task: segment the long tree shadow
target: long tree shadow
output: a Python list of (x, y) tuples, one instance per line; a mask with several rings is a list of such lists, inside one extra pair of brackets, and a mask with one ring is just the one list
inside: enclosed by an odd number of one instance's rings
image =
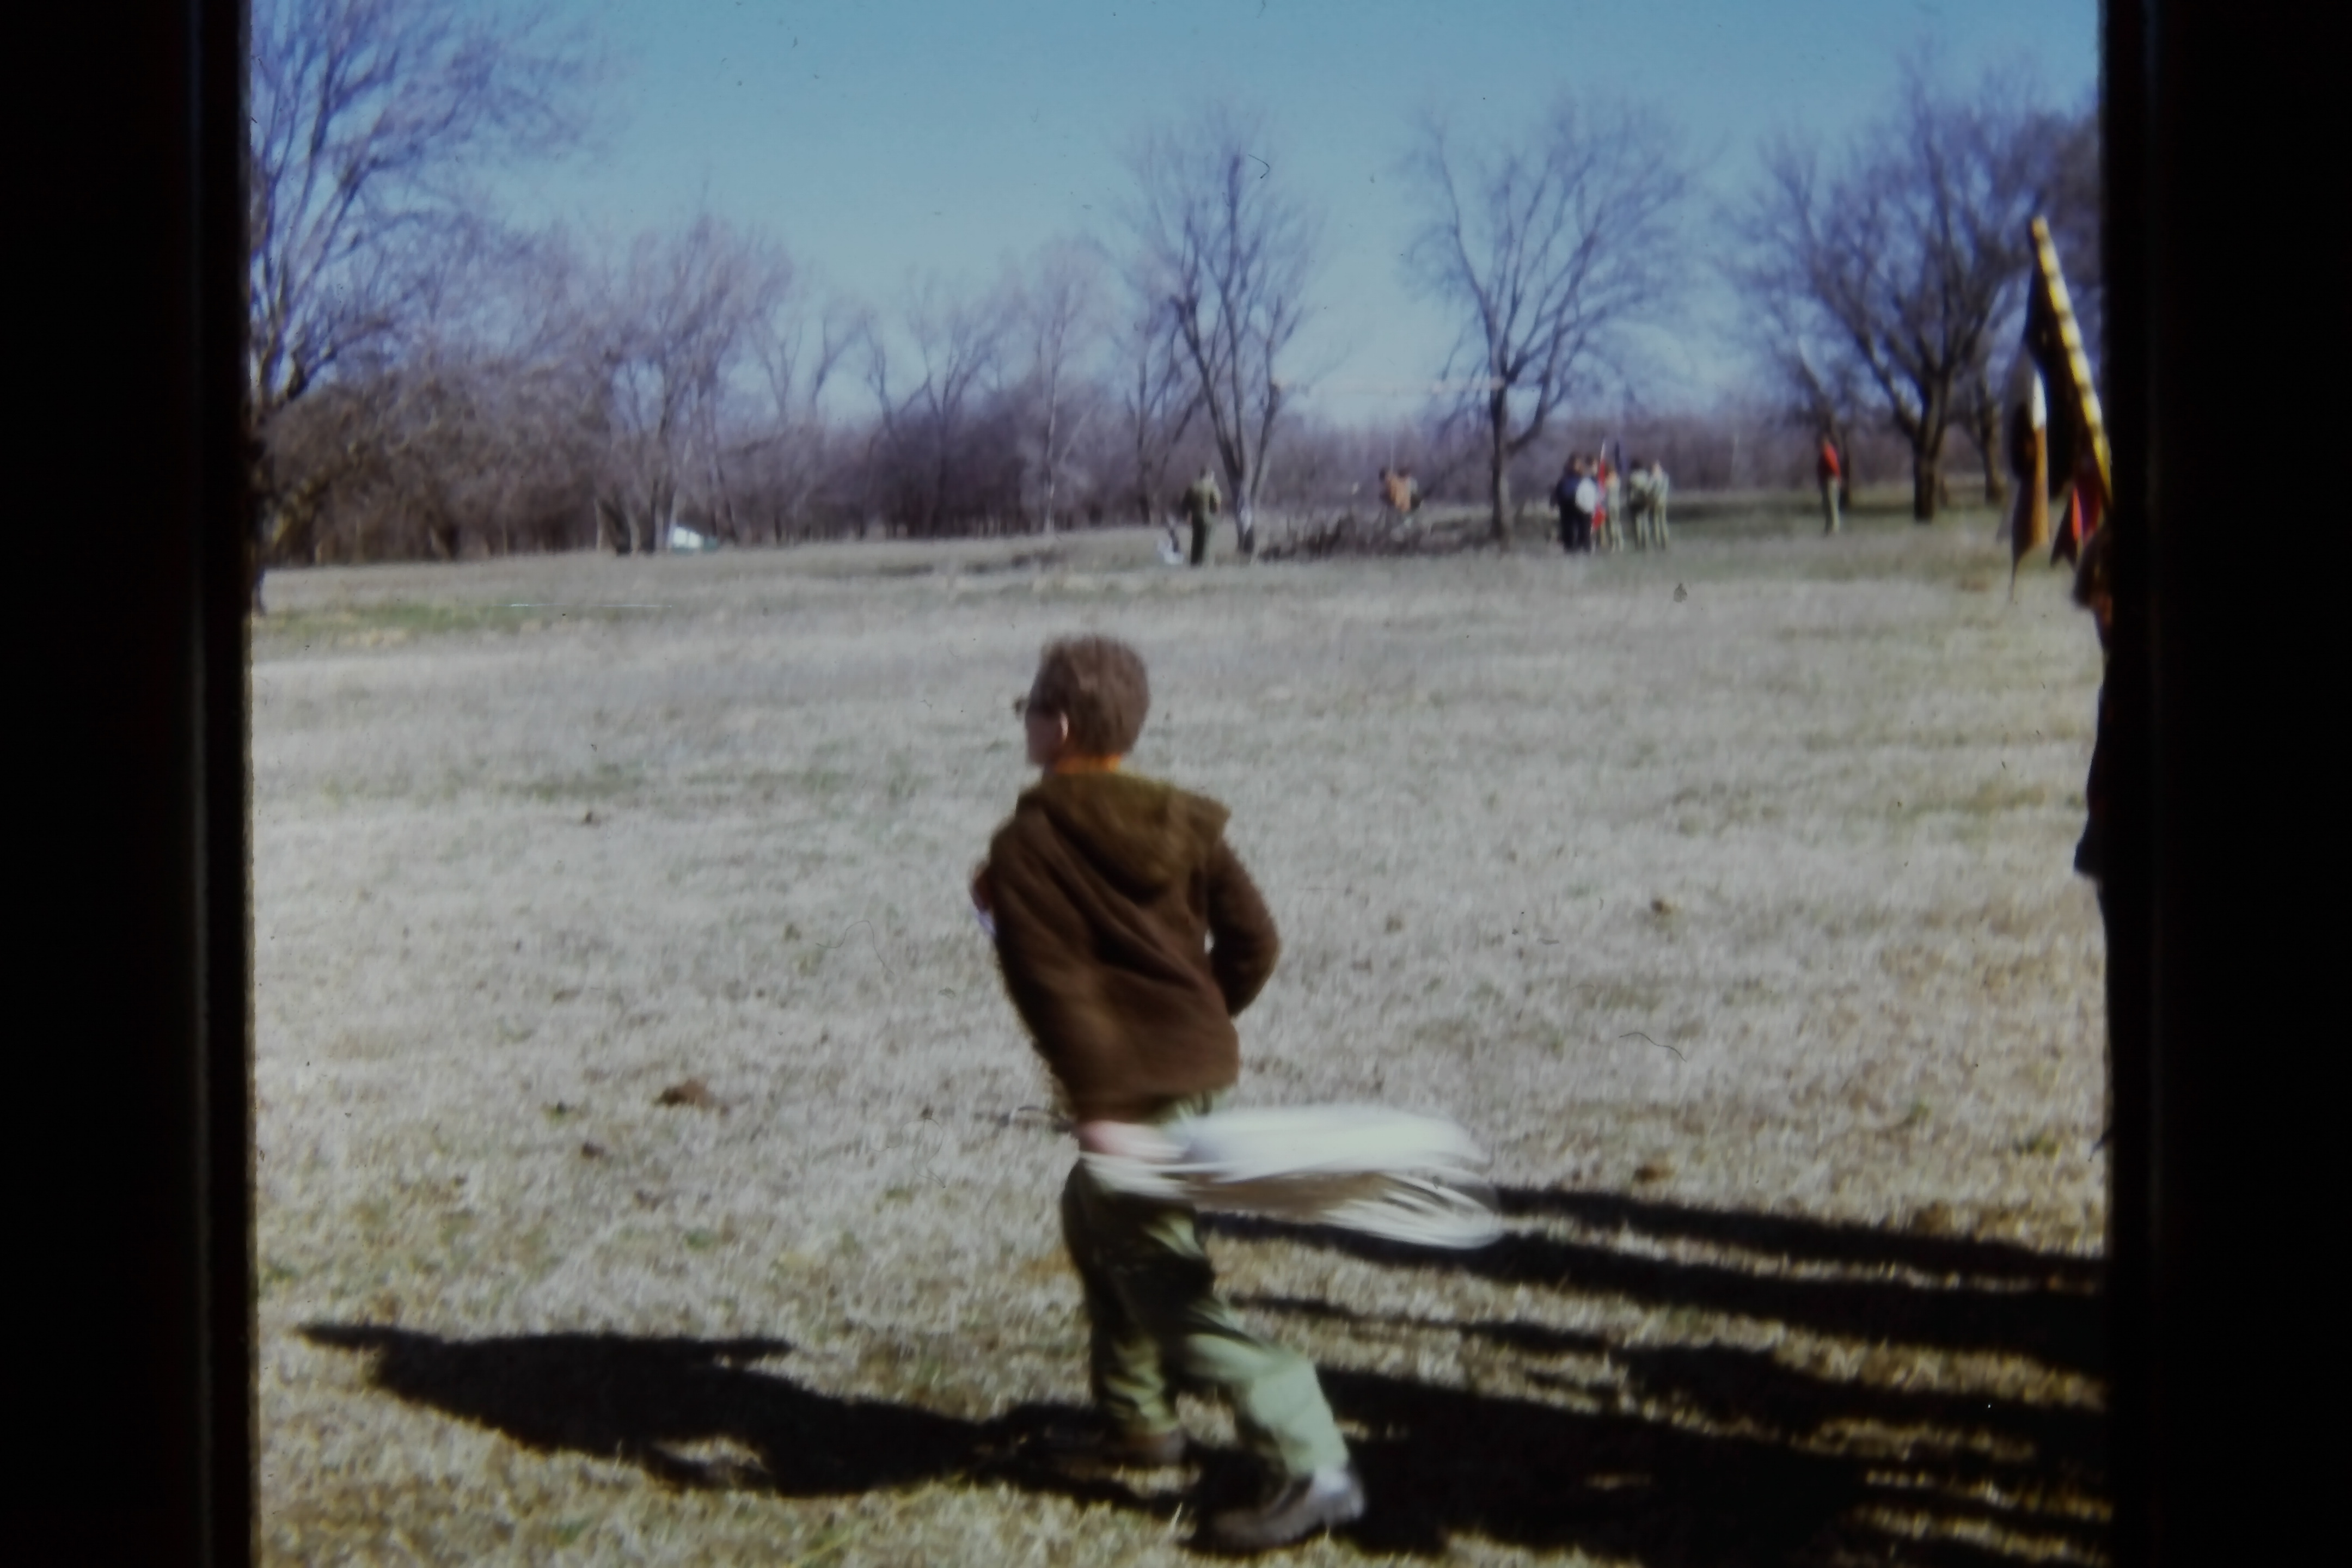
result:
[[(1440, 1322), (1294, 1297), (1244, 1301), (1259, 1311), (1340, 1321), (1370, 1341), (1472, 1342), (1486, 1348), (1457, 1387), (1341, 1367), (1322, 1373), (1336, 1410), (1363, 1435), (1354, 1443), (1372, 1508), (1345, 1536), (1368, 1550), (1439, 1556), (1463, 1533), (1535, 1550), (1575, 1550), (1658, 1565), (1898, 1563), (1948, 1568), (2104, 1556), (2103, 1416), (2094, 1409), (1944, 1384), (1908, 1387), (1812, 1375), (1759, 1350), (1715, 1343), (1659, 1344), (1500, 1319)], [(369, 1325), (320, 1324), (303, 1331), (314, 1342), (372, 1355), (377, 1388), (498, 1430), (532, 1447), (620, 1458), (674, 1486), (740, 1488), (802, 1498), (925, 1485), (999, 1486), (1165, 1517), (1177, 1500), (1060, 1465), (1037, 1437), (1079, 1412), (1030, 1405), (987, 1422), (807, 1389), (772, 1369), (786, 1343), (565, 1334), (467, 1341)], [(1313, 1228), (1220, 1219), (1218, 1231), (1284, 1237), (1388, 1261), (1564, 1291), (1618, 1291), (1666, 1309), (1691, 1305), (1877, 1344), (1983, 1349), (2096, 1364), (2095, 1268), (2027, 1249), (1636, 1202), (1601, 1194), (1509, 1194), (1514, 1213), (1711, 1243), (1764, 1256), (1760, 1273), (1729, 1261), (1660, 1258), (1522, 1230), (1484, 1253), (1434, 1255)], [(1233, 1492), (1245, 1470), (1230, 1454), (1214, 1460), (1186, 1505), (1192, 1519)], [(1795, 1261), (1839, 1265), (1864, 1276), (1822, 1279), (1787, 1271)]]
[[(2018, 1552), (2094, 1558), (2101, 1552), (2104, 1419), (2099, 1411), (1950, 1392), (1918, 1392), (1811, 1377), (1753, 1351), (1720, 1346), (1643, 1348), (1588, 1334), (1507, 1321), (1433, 1321), (1293, 1298), (1241, 1298), (1236, 1304), (1263, 1311), (1426, 1336), (1479, 1341), (1524, 1354), (1518, 1374), (1559, 1403), (1445, 1388), (1339, 1370), (1323, 1374), (1336, 1408), (1376, 1435), (1358, 1458), (1385, 1501), (1361, 1534), (1387, 1550), (1433, 1550), (1442, 1532), (1463, 1528), (1524, 1545), (1622, 1552), (1649, 1563), (1831, 1561), (1843, 1549), (1886, 1562), (1885, 1530), (1856, 1515), (1872, 1509), (1937, 1521), (1939, 1529), (2009, 1537)], [(1947, 1542), (1909, 1542), (1894, 1561), (2014, 1561), (2014, 1554)], [(1544, 1369), (1543, 1362), (1561, 1357), (1605, 1358), (1613, 1375), (1603, 1383)]]
[[(1433, 1321), (1398, 1315), (1359, 1312), (1309, 1299), (1241, 1296), (1234, 1303), (1263, 1311), (1486, 1342), (1524, 1353), (1532, 1363), (1564, 1355), (1602, 1356), (1621, 1376), (1627, 1397), (1660, 1400), (1719, 1427), (1772, 1434), (1783, 1441), (1803, 1445), (1825, 1435), (1864, 1429), (1920, 1435), (1947, 1456), (1938, 1465), (1958, 1480), (2039, 1478), (2072, 1485), (2095, 1486), (2102, 1475), (2105, 1439), (2105, 1415), (2090, 1407), (1984, 1398), (1980, 1394), (1899, 1388), (1814, 1377), (1755, 1352), (1725, 1346), (1627, 1346), (1597, 1335), (1506, 1321)], [(1530, 1381), (1576, 1392), (1580, 1385), (1530, 1365)]]
[[(1355, 1454), (1375, 1504), (1351, 1535), (1367, 1549), (1443, 1555), (1449, 1537), (1463, 1532), (1535, 1550), (1569, 1550), (1660, 1565), (1874, 1563), (1949, 1564), (2098, 1559), (2105, 1531), (2099, 1518), (2009, 1497), (1973, 1466), (1914, 1453), (1891, 1463), (1790, 1442), (1776, 1431), (1708, 1432), (1653, 1415), (1465, 1390), (1350, 1371), (1326, 1371), (1324, 1384), (1339, 1414), (1368, 1429)], [(1553, 1385), (1571, 1399), (1589, 1392), (1560, 1379)]]
[(1636, 1198), (1622, 1193), (1506, 1187), (1496, 1192), (1502, 1212), (1512, 1216), (1562, 1216), (1596, 1229), (1628, 1229), (1660, 1237), (1689, 1237), (1755, 1253), (1866, 1268), (1895, 1268), (1925, 1275), (2036, 1284), (2058, 1290), (2096, 1291), (2104, 1280), (2104, 1260), (1991, 1240), (1903, 1233), (1870, 1226), (1735, 1210), (1710, 1209)]
[(1868, 1227), (1637, 1202), (1613, 1194), (1537, 1193), (1507, 1188), (1499, 1194), (1507, 1215), (1557, 1215), (1661, 1239), (1685, 1238), (1761, 1255), (1776, 1264), (1769, 1272), (1728, 1260), (1699, 1261), (1625, 1250), (1604, 1242), (1517, 1230), (1475, 1251), (1439, 1254), (1351, 1232), (1254, 1217), (1209, 1215), (1203, 1227), (1231, 1237), (1292, 1241), (1372, 1261), (1464, 1274), (1499, 1283), (1563, 1289), (1776, 1321), (1842, 1340), (2027, 1356), (2048, 1365), (2096, 1375), (2104, 1365), (2104, 1329), (2096, 1266), (2078, 1258), (1997, 1243), (1874, 1232)]

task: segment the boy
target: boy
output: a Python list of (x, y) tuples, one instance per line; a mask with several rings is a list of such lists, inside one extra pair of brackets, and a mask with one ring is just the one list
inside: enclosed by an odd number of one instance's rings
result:
[[(1238, 1075), (1238, 1039), (1231, 1020), (1258, 994), (1276, 959), (1279, 939), (1255, 888), (1222, 834), (1228, 813), (1216, 803), (1119, 768), (1140, 731), (1149, 703), (1145, 666), (1132, 648), (1109, 638), (1085, 636), (1048, 645), (1023, 710), (1028, 757), (1042, 779), (1023, 794), (973, 879), (972, 899), (992, 924), (1004, 986), (1068, 1106), (1084, 1152), (1147, 1152), (1150, 1127), (1203, 1113)], [(1061, 1203), (1066, 1240), (1082, 1282), (1091, 1329), (1090, 1388), (1112, 1434), (1103, 1444), (1111, 1459), (1151, 1468), (1181, 1464), (1187, 1447), (1171, 1400), (1171, 1373), (1226, 1399), (1244, 1442), (1278, 1479), (1262, 1506), (1218, 1514), (1209, 1531), (1217, 1544), (1247, 1551), (1278, 1545), (1361, 1516), (1365, 1498), (1310, 1362), (1257, 1338), (1219, 1297), (1190, 1208), (1119, 1194), (1096, 1182), (1082, 1162), (1071, 1172)]]

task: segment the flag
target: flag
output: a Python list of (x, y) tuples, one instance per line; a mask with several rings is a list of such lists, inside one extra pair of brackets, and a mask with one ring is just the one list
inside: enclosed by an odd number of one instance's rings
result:
[(1448, 1121), (1373, 1106), (1328, 1105), (1234, 1110), (1180, 1119), (1161, 1128), (1137, 1128), (1135, 1145), (1121, 1152), (1086, 1152), (1080, 1158), (1091, 1175), (1110, 1189), (1153, 1201), (1330, 1225), (1398, 1241), (1439, 1247), (1468, 1248), (1488, 1245), (1503, 1235), (1494, 1192), (1475, 1172), (1487, 1157), (1465, 1130)]

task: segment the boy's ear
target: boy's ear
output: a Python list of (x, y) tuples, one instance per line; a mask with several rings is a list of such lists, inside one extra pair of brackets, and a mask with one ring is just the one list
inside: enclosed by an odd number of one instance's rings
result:
[(1066, 714), (1056, 714), (1060, 744), (1066, 746), (1069, 739), (1070, 731), (1070, 722)]

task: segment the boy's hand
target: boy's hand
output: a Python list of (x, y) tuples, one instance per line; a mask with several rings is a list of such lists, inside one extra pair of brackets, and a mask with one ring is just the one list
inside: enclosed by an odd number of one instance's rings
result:
[(1076, 1131), (1083, 1152), (1160, 1163), (1173, 1161), (1181, 1152), (1179, 1145), (1154, 1128), (1145, 1125), (1097, 1120), (1080, 1123)]

